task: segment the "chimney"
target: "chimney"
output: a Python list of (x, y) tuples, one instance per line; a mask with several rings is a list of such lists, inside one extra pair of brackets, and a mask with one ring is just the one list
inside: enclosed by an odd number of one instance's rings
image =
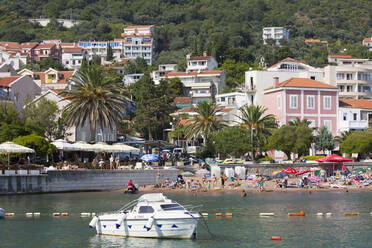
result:
[(278, 88), (279, 86), (279, 77), (273, 77), (273, 88)]
[(189, 60), (190, 59), (192, 54), (190, 53), (189, 52), (186, 56), (186, 59)]
[(203, 56), (206, 57), (207, 56), (207, 52), (205, 51), (203, 51)]

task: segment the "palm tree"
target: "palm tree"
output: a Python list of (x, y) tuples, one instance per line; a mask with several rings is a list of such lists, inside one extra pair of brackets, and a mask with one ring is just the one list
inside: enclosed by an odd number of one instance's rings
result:
[(90, 127), (90, 140), (95, 142), (96, 129), (97, 127), (101, 128), (108, 127), (112, 129), (115, 127), (122, 114), (126, 112), (127, 103), (126, 99), (120, 94), (121, 87), (120, 82), (111, 78), (100, 66), (95, 65), (87, 67), (85, 70), (82, 70), (75, 76), (70, 79), (74, 83), (73, 90), (65, 90), (60, 93), (70, 101), (70, 102), (65, 108), (67, 112), (66, 121), (69, 126), (83, 126), (89, 123)]
[(346, 140), (347, 137), (351, 135), (352, 132), (350, 131), (344, 131), (342, 132), (341, 132), (340, 136), (335, 136), (334, 140), (338, 142), (339, 142), (340, 145), (344, 140)]
[(254, 161), (257, 150), (262, 148), (267, 142), (268, 137), (271, 135), (273, 129), (277, 126), (276, 123), (275, 116), (271, 114), (265, 115), (266, 108), (262, 106), (252, 105), (246, 105), (240, 108), (241, 116), (236, 116), (242, 120), (241, 127), (246, 129), (250, 132), (251, 136), (252, 156), (252, 160)]
[(214, 103), (210, 103), (206, 101), (203, 101), (192, 107), (192, 111), (198, 113), (194, 117), (190, 119), (190, 123), (185, 129), (185, 137), (190, 140), (199, 136), (199, 135), (203, 137), (203, 142), (205, 146), (209, 136), (212, 132), (217, 130), (224, 126), (223, 121), (217, 119), (216, 114), (218, 111), (218, 106)]
[(301, 120), (299, 117), (296, 117), (296, 119), (289, 122), (289, 125), (296, 126), (302, 126), (311, 127), (309, 126), (313, 123), (310, 120), (304, 119)]

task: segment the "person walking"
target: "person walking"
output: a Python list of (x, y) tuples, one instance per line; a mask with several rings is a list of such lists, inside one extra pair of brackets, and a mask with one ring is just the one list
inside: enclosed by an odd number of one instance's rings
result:
[(221, 188), (223, 189), (224, 188), (225, 180), (224, 176), (222, 174), (220, 178), (221, 182)]

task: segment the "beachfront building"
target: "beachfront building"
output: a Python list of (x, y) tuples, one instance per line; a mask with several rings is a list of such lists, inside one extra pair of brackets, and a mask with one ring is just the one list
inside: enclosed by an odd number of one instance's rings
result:
[(57, 44), (52, 42), (48, 43), (50, 42), (46, 43), (44, 43), (38, 44), (34, 49), (33, 47), (33, 52), (31, 56), (33, 60), (37, 61), (41, 61), (43, 59), (47, 58), (51, 58), (57, 61), (61, 61), (62, 56), (62, 52), (60, 46)]
[(368, 99), (361, 99), (339, 98), (338, 122), (338, 128), (339, 133), (346, 131), (366, 130), (370, 127), (372, 119), (372, 100)]
[(145, 75), (142, 73), (136, 73), (134, 74), (125, 74), (123, 78), (124, 85), (127, 86), (134, 84), (143, 76)]
[(284, 39), (285, 40), (289, 40), (289, 32), (286, 28), (282, 27), (265, 27), (264, 29), (263, 27), (263, 32), (262, 36), (263, 40), (263, 44), (266, 45), (268, 39), (272, 39), (274, 40), (276, 45), (280, 45), (280, 40)]
[(189, 53), (186, 58), (187, 60), (187, 67), (186, 72), (193, 72), (210, 71), (216, 69), (218, 66), (218, 64), (214, 57), (210, 56), (199, 56), (191, 57), (191, 55)]
[(340, 65), (338, 66), (345, 65), (369, 65), (367, 64), (371, 65), (372, 63), (369, 59), (353, 58), (352, 56), (348, 55), (329, 55), (328, 58), (328, 62), (330, 63)]
[(66, 68), (75, 70), (80, 68), (83, 60), (85, 58), (88, 64), (89, 58), (89, 57), (86, 51), (85, 52), (82, 48), (76, 47), (68, 48), (70, 47), (66, 47), (62, 48), (62, 63)]
[(156, 85), (160, 84), (160, 82), (161, 78), (165, 76), (165, 74), (169, 73), (170, 72), (177, 72), (177, 64), (161, 64), (158, 66), (158, 70), (156, 70), (152, 71), (150, 75), (155, 84)]
[(329, 65), (324, 68), (324, 82), (331, 84), (339, 88), (339, 93), (340, 97), (360, 99), (365, 99), (372, 98), (372, 62), (366, 59), (342, 58), (337, 58), (337, 65)]
[[(59, 110), (63, 110), (70, 102), (69, 100), (64, 97), (60, 95), (60, 90), (54, 90), (50, 89), (45, 92), (41, 95), (35, 98), (30, 104), (36, 104), (43, 98), (56, 103)], [(66, 140), (71, 142), (82, 141), (90, 141), (90, 127), (89, 123), (85, 123), (87, 124), (81, 127), (73, 126), (66, 131), (67, 135)], [(112, 129), (110, 128), (101, 128), (97, 126), (95, 139), (96, 141), (113, 142), (117, 141), (117, 132), (116, 127)]]
[(28, 69), (24, 69), (20, 71), (19, 72), (20, 75), (26, 75), (30, 76), (41, 89), (42, 92), (46, 92), (50, 89), (59, 90), (63, 90), (67, 88), (71, 87), (71, 77), (77, 73), (76, 71), (58, 71), (52, 68), (50, 68), (44, 72), (34, 72)]
[(112, 47), (113, 56), (115, 61), (121, 61), (122, 56), (123, 52), (123, 44), (122, 40), (115, 40), (113, 41), (79, 41), (77, 45), (80, 49), (81, 48), (85, 50), (90, 60), (94, 57), (93, 56), (100, 56), (102, 61), (107, 61), (107, 49), (110, 43), (111, 49)]
[(226, 74), (225, 71), (219, 70), (214, 70), (212, 71), (190, 72), (172, 72), (165, 74), (165, 76), (159, 79), (166, 78), (179, 78), (182, 83), (183, 83), (185, 96), (191, 97), (193, 105), (201, 101), (215, 101), (215, 95), (220, 93), (225, 83)]
[(19, 75), (15, 76), (0, 76), (0, 102), (4, 103), (12, 103), (16, 110), (20, 111), (24, 105), (26, 100), (34, 98), (41, 93), (41, 89), (32, 79), (32, 78), (27, 75)]
[(278, 77), (279, 81), (283, 81), (287, 80), (291, 78), (307, 78), (312, 79), (318, 81), (323, 81), (323, 69), (319, 68), (315, 68), (309, 65), (304, 61), (298, 61), (291, 58), (287, 58), (264, 70), (254, 70), (245, 72), (245, 82), (244, 91), (248, 96), (250, 104), (259, 105), (264, 105), (264, 90), (272, 85), (272, 81), (274, 77)]
[(154, 25), (144, 25), (142, 26), (129, 26), (125, 28), (122, 34), (123, 39), (119, 39), (124, 43), (124, 57), (134, 59), (137, 57), (142, 57), (150, 65), (152, 65), (155, 48), (154, 35)]
[(372, 37), (368, 37), (368, 38), (363, 39), (362, 44), (367, 47), (369, 51), (372, 51)]

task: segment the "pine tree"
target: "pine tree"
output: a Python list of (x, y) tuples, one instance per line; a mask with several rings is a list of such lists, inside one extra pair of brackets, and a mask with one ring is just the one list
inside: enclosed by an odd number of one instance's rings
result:
[(111, 43), (108, 43), (107, 50), (107, 61), (112, 61), (113, 59), (113, 53), (112, 48), (110, 44)]
[(80, 71), (83, 71), (87, 69), (88, 65), (86, 57), (83, 57), (82, 62), (80, 67)]

